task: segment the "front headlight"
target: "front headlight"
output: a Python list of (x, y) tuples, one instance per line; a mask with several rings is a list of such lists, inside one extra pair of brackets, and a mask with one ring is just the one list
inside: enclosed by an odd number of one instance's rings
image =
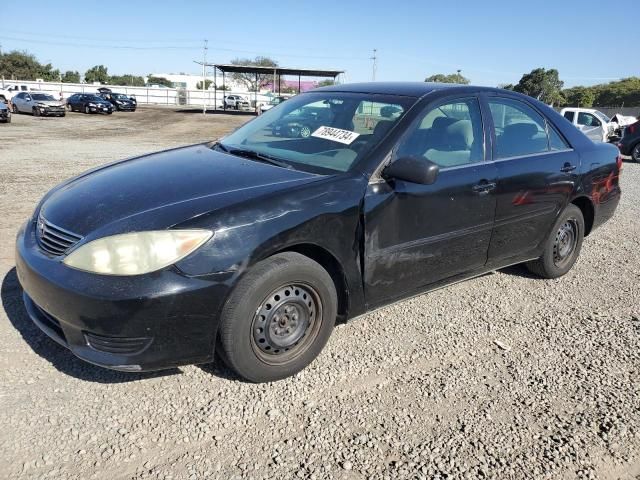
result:
[(208, 230), (162, 230), (130, 233), (111, 236), (98, 239), (84, 245), (72, 252), (64, 259), (63, 263), (72, 268), (105, 275), (137, 275), (156, 271), (175, 263), (197, 249), (213, 236), (213, 232)]
[(89, 103), (88, 106), (91, 107), (96, 107), (96, 104), (94, 103)]
[(46, 106), (45, 104), (41, 103), (36, 103), (36, 106), (40, 108), (45, 108)]
[(116, 101), (115, 103), (119, 105), (123, 104), (125, 102), (119, 101), (121, 100), (116, 100)]

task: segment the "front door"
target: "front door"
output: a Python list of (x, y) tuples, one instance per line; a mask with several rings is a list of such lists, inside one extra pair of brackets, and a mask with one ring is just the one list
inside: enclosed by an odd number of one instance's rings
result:
[(364, 280), (367, 305), (372, 307), (427, 288), (438, 281), (482, 268), (486, 264), (494, 217), (496, 176), (495, 164), (485, 161), (485, 138), (480, 105), (477, 98), (473, 96), (446, 100), (434, 106), (429, 106), (402, 138), (393, 152), (393, 157), (422, 156), (439, 165), (440, 171), (435, 182), (429, 186), (400, 180), (373, 181), (369, 186), (364, 201), (365, 240), (364, 245)]
[(551, 123), (529, 104), (520, 100), (491, 95), (485, 96), (495, 132), (493, 156), (497, 170), (496, 210), (494, 231), (489, 252), (489, 263), (498, 265), (530, 259), (538, 254), (539, 247), (545, 239), (559, 212), (567, 203), (576, 186), (579, 168), (579, 156), (561, 136)]
[(576, 122), (579, 129), (594, 142), (604, 142), (604, 128), (601, 121), (594, 115), (588, 112), (578, 112)]

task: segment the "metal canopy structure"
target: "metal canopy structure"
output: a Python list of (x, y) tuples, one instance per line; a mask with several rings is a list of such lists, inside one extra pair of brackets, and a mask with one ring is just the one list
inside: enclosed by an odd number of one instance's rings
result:
[[(203, 69), (203, 85), (206, 83), (204, 73), (206, 67), (212, 67), (222, 73), (223, 82), (222, 83), (222, 90), (225, 91), (225, 77), (227, 73), (235, 73), (254, 74), (257, 82), (259, 75), (273, 75), (274, 79), (274, 87), (277, 78), (277, 90), (279, 95), (281, 90), (281, 79), (282, 75), (298, 76), (298, 93), (300, 93), (301, 87), (301, 77), (313, 77), (336, 78), (345, 71), (339, 70), (305, 69), (297, 68), (260, 66), (208, 63), (195, 61), (195, 63), (202, 65)], [(214, 88), (214, 106), (215, 104), (218, 90), (217, 85)], [(257, 112), (257, 90), (254, 94)], [(226, 111), (226, 102), (223, 102), (223, 107)]]

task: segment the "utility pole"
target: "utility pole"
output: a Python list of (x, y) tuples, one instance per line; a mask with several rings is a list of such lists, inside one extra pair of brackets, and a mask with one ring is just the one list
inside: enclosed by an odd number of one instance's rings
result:
[(376, 77), (377, 63), (377, 49), (373, 49), (373, 55), (370, 59), (373, 61), (372, 70), (372, 81), (375, 81)]
[(207, 114), (206, 113), (207, 103), (205, 94), (206, 88), (206, 63), (208, 47), (208, 41), (206, 38), (204, 41), (203, 53), (202, 76), (203, 106), (203, 115)]

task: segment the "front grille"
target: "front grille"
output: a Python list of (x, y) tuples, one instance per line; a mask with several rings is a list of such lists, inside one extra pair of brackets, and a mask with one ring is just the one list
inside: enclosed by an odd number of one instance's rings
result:
[(112, 337), (99, 335), (92, 333), (85, 332), (85, 337), (87, 344), (96, 350), (108, 353), (124, 355), (131, 355), (139, 353), (148, 347), (152, 339), (148, 337)]
[(82, 237), (59, 227), (47, 221), (43, 217), (39, 217), (37, 224), (37, 239), (40, 246), (46, 252), (56, 256), (65, 254), (71, 248), (82, 239)]

